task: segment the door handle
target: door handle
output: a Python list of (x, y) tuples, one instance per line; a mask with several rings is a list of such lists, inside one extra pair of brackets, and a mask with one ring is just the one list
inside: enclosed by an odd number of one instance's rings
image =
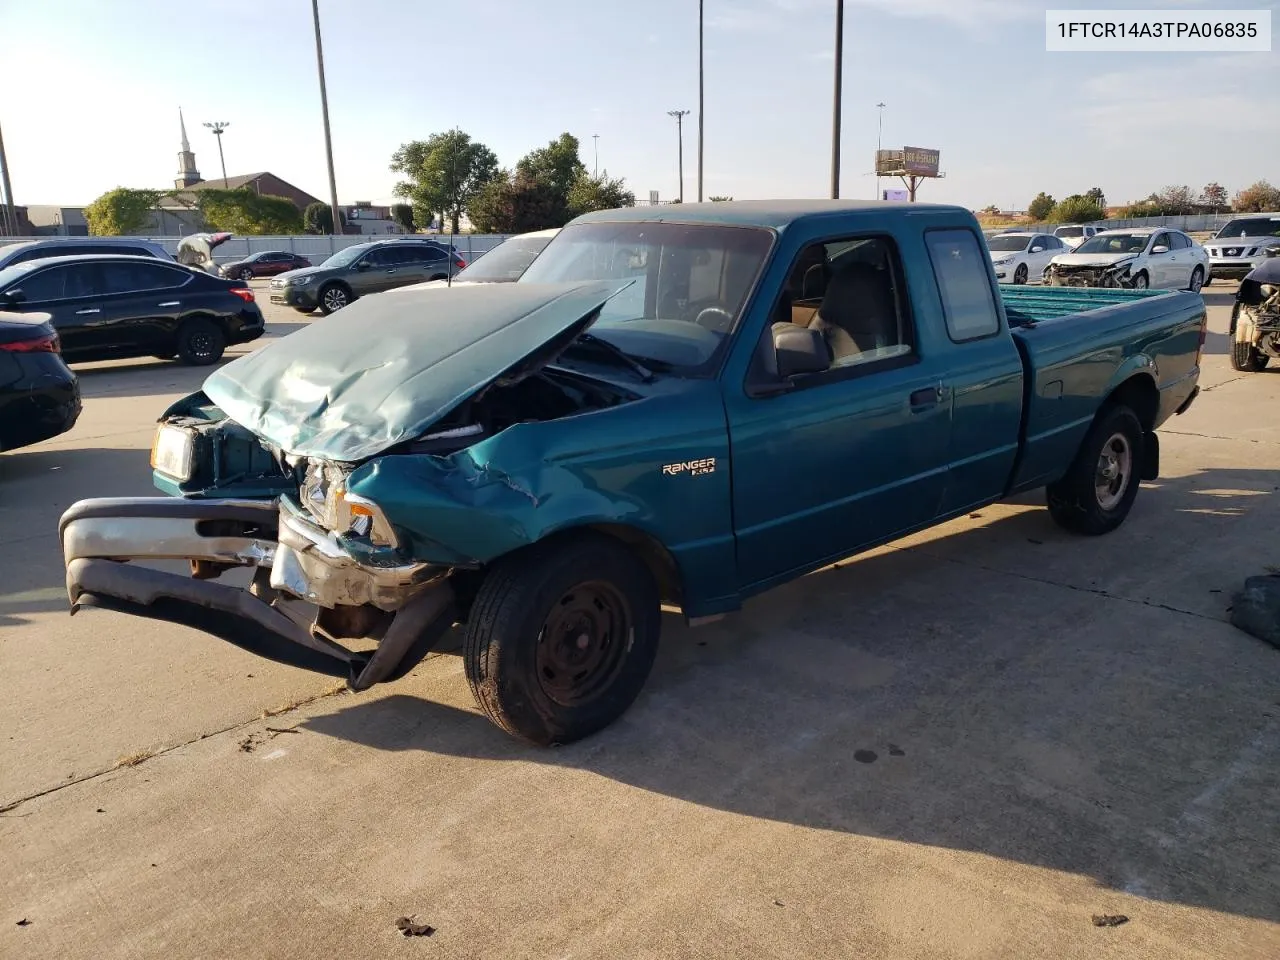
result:
[(166, 301), (158, 304), (159, 307), (175, 307), (180, 305), (180, 301)]
[(101, 312), (99, 308), (89, 308), (75, 311), (76, 315), (87, 315), (98, 314)]
[(909, 401), (911, 407), (921, 409), (935, 406), (943, 399), (943, 388), (939, 386), (918, 389), (910, 394)]

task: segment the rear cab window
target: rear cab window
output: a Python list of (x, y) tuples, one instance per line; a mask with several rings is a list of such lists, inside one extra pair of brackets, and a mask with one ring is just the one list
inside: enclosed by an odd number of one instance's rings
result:
[(989, 274), (989, 262), (974, 234), (967, 229), (935, 229), (926, 231), (925, 240), (942, 304), (948, 335), (953, 342), (961, 343), (993, 336), (1000, 331), (999, 315)]

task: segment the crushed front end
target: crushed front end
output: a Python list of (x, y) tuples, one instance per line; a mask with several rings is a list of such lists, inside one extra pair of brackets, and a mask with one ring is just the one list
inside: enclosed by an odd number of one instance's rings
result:
[(1088, 265), (1051, 263), (1044, 273), (1044, 281), (1046, 285), (1063, 286), (1131, 289), (1135, 287), (1134, 277), (1131, 271), (1133, 259), (1117, 263)]

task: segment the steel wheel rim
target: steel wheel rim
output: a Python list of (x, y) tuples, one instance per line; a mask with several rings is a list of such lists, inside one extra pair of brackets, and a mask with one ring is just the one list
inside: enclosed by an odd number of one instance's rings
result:
[(538, 634), (535, 655), (535, 669), (540, 687), (545, 695), (562, 706), (573, 707), (584, 705), (598, 698), (608, 690), (621, 671), (634, 636), (634, 626), (629, 605), (620, 591), (611, 584), (601, 581), (592, 581), (576, 585), (568, 590), (552, 605)]
[(1132, 449), (1127, 437), (1121, 433), (1115, 433), (1103, 445), (1095, 472), (1095, 494), (1099, 507), (1104, 510), (1114, 509), (1122, 500), (1131, 481), (1133, 461)]
[(191, 354), (198, 359), (204, 359), (213, 356), (212, 337), (206, 333), (195, 333), (188, 337), (188, 344)]
[(339, 289), (333, 289), (325, 292), (325, 305), (331, 310), (336, 310), (340, 309), (346, 305), (347, 301), (345, 293)]

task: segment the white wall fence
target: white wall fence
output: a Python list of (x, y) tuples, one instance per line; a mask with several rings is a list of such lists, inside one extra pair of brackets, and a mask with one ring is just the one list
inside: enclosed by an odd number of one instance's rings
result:
[[(235, 261), (261, 251), (285, 251), (306, 257), (316, 263), (343, 248), (373, 240), (400, 239), (402, 237), (349, 235), (285, 235), (281, 236), (234, 236), (214, 249), (214, 260), (220, 263)], [(421, 239), (453, 244), (461, 257), (468, 263), (481, 256), (506, 239), (508, 235), (488, 235), (458, 234), (450, 238), (447, 234), (406, 236), (402, 239)], [(0, 246), (10, 243), (35, 240), (46, 241), (91, 241), (93, 237), (0, 237)], [(148, 237), (138, 236), (131, 239), (144, 239), (157, 243), (172, 254), (176, 252), (180, 237)]]

